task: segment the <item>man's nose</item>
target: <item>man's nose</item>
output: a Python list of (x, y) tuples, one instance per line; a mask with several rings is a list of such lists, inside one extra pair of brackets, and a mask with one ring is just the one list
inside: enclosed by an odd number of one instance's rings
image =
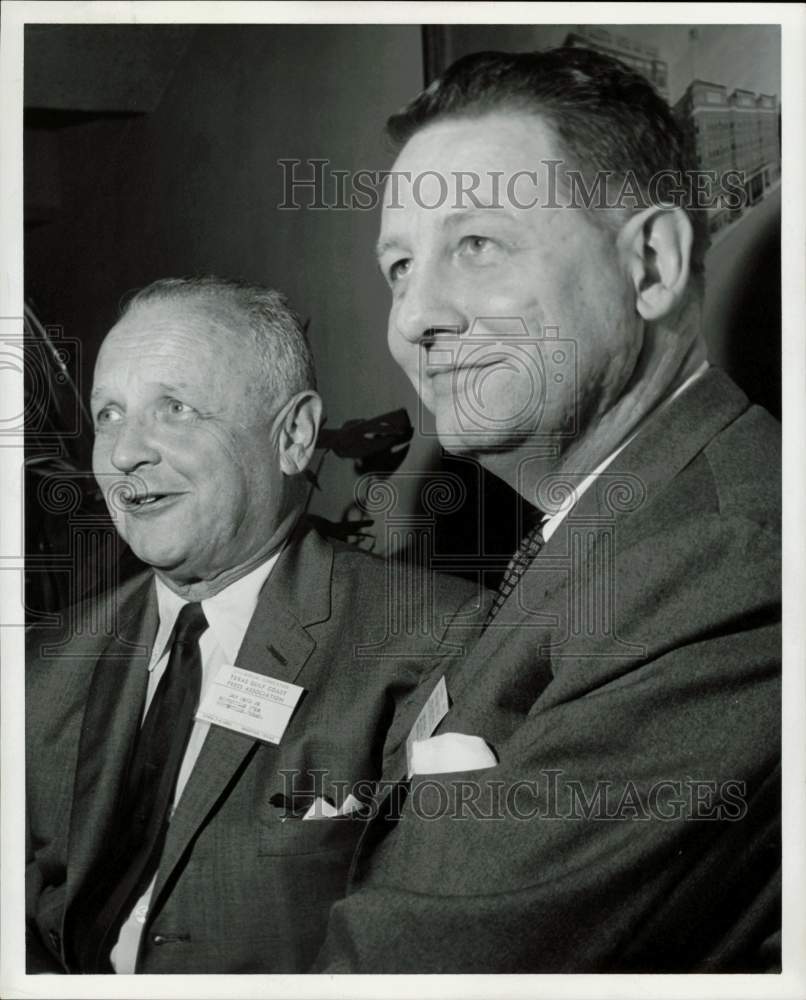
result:
[(462, 297), (449, 276), (440, 273), (435, 269), (411, 275), (396, 311), (395, 325), (400, 335), (412, 343), (431, 342), (440, 332), (459, 336), (468, 329), (467, 311), (462, 302)]
[(126, 419), (117, 434), (110, 456), (113, 465), (118, 471), (129, 474), (146, 465), (159, 463), (160, 455), (147, 425), (142, 420)]

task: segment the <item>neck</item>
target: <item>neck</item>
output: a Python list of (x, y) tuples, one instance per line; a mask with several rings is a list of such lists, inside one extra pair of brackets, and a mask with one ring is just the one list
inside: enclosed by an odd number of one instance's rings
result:
[(183, 599), (191, 602), (204, 600), (214, 596), (253, 571), (273, 556), (279, 553), (287, 541), (301, 512), (296, 509), (288, 515), (271, 537), (242, 563), (204, 576), (195, 576), (189, 577), (176, 571), (169, 571), (155, 567), (155, 573), (168, 588)]
[[(505, 481), (529, 503), (535, 504), (539, 487), (546, 476), (585, 476), (591, 473), (614, 451), (639, 429), (642, 423), (680, 387), (706, 360), (705, 345), (701, 338), (697, 337), (689, 342), (685, 350), (674, 352), (645, 351), (616, 403), (603, 413), (594, 415), (588, 419), (586, 431), (570, 445), (538, 446), (525, 442), (516, 449), (500, 453), (489, 453), (479, 459), (486, 469)], [(647, 353), (656, 355), (655, 363), (651, 364)]]

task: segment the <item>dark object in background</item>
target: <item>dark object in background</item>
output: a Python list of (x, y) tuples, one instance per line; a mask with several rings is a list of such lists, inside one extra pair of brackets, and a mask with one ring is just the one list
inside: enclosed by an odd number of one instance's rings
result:
[(78, 361), (75, 343), (61, 336), (61, 329), (44, 327), (31, 304), (26, 304), (24, 331), (24, 419), (26, 435), (24, 478), (25, 500), (25, 603), (27, 623), (32, 623), (91, 594), (98, 593), (126, 580), (143, 566), (118, 536), (89, 466), (93, 424), (74, 378)]
[(356, 460), (356, 471), (361, 474), (372, 472), (380, 474), (389, 474), (397, 470), (408, 452), (408, 445), (413, 434), (413, 429), (406, 410), (402, 408), (373, 418), (346, 421), (341, 428), (335, 430), (324, 427), (320, 430), (317, 442), (318, 447), (331, 450), (340, 458), (351, 458)]
[(777, 214), (767, 222), (755, 241), (745, 262), (746, 273), (750, 280), (737, 285), (725, 320), (728, 333), (725, 340), (723, 365), (753, 401), (765, 407), (780, 421), (782, 414), (781, 376), (782, 366), (781, 331), (782, 325), (781, 302), (781, 215)]
[[(383, 479), (395, 472), (407, 455), (413, 429), (406, 410), (402, 408), (372, 418), (350, 420), (337, 429), (321, 428), (316, 445), (323, 450), (315, 471), (306, 473), (313, 489), (319, 488), (318, 475), (328, 451), (332, 451), (338, 458), (353, 459), (355, 474)], [(365, 530), (372, 527), (374, 521), (365, 517), (361, 502), (353, 501), (344, 508), (340, 521), (336, 522), (320, 516), (308, 516), (323, 535), (371, 550), (376, 542), (374, 536)], [(369, 488), (369, 481), (364, 481), (364, 489)]]

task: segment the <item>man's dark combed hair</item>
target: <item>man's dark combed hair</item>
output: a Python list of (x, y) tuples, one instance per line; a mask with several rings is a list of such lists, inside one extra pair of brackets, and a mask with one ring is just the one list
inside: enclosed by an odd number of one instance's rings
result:
[[(644, 192), (652, 177), (671, 170), (685, 178), (691, 170), (685, 139), (668, 106), (644, 77), (615, 59), (585, 48), (565, 47), (527, 53), (477, 52), (459, 59), (402, 110), (388, 119), (387, 132), (399, 148), (423, 127), (450, 117), (476, 117), (499, 109), (535, 113), (550, 126), (562, 146), (557, 152), (569, 158), (568, 166), (589, 178), (597, 172), (611, 172), (619, 179), (631, 172)], [(700, 274), (707, 241), (704, 214), (683, 203), (695, 230), (691, 272)]]

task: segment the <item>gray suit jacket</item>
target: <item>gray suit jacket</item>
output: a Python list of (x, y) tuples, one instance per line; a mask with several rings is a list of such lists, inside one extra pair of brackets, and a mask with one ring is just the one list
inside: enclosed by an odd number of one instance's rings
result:
[[(587, 972), (758, 971), (774, 969), (779, 961), (780, 893), (780, 427), (765, 411), (753, 406), (722, 372), (711, 370), (650, 422), (599, 479), (547, 544), (470, 655), (445, 671), (452, 707), (437, 731), (480, 735), (494, 747), (500, 763), (483, 771), (414, 777), (401, 806), (384, 797), (357, 851), (350, 894), (335, 905), (318, 969), (334, 972)], [(444, 669), (440, 667), (419, 689), (388, 735), (396, 756), (385, 769), (385, 780), (401, 778), (406, 732)]]
[[(263, 590), (237, 659), (240, 667), (303, 686), (306, 692), (278, 747), (213, 725), (171, 822), (136, 966), (142, 973), (304, 972), (319, 949), (331, 903), (341, 895), (361, 823), (350, 820), (281, 821), (285, 811), (275, 796), (328, 794), (339, 804), (355, 783), (379, 778), (385, 737), (399, 701), (438, 660), (457, 650), (441, 642), (447, 618), (472, 595), (465, 582), (412, 571), (413, 593), (421, 594), (423, 605), (407, 609), (417, 628), (390, 608), (390, 567), (381, 560), (345, 546), (333, 546), (311, 531), (300, 531), (279, 559)], [(65, 939), (69, 939), (70, 904), (103, 843), (128, 754), (141, 717), (149, 658), (158, 623), (153, 577), (150, 572), (101, 604), (96, 602), (68, 616), (62, 630), (37, 630), (29, 636), (27, 672), (27, 799), (29, 854), (27, 877), (31, 970), (73, 971)]]

